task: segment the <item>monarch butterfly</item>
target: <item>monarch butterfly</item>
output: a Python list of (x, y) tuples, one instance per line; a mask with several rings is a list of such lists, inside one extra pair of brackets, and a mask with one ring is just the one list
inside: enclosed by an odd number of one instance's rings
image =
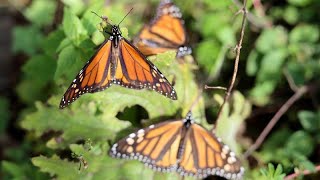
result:
[(135, 89), (140, 89), (147, 88), (155, 91), (176, 101), (177, 97), (175, 90), (162, 73), (134, 46), (124, 38), (122, 36), (119, 26), (122, 21), (117, 25), (112, 25), (107, 22), (107, 18), (100, 17), (108, 23), (111, 27), (111, 32), (106, 32), (111, 36), (105, 40), (97, 51), (80, 71), (67, 90), (61, 100), (60, 104), (60, 108), (64, 108), (81, 96), (83, 94), (88, 93), (92, 93), (104, 90), (114, 84), (120, 85), (124, 87)]
[(229, 147), (221, 142), (221, 139), (194, 122), (190, 111), (184, 120), (166, 121), (158, 124), (152, 125), (144, 129), (141, 129), (135, 132), (115, 143), (109, 151), (110, 156), (113, 157), (129, 159), (136, 159), (143, 162), (152, 169), (164, 172), (176, 171), (183, 176), (195, 176), (203, 179), (209, 175), (216, 175), (231, 179), (241, 179), (244, 170), (234, 152), (231, 151)]
[(184, 45), (186, 42), (186, 32), (184, 26), (184, 21), (181, 19), (182, 15), (179, 8), (170, 0), (164, 0), (159, 3), (156, 17), (152, 20), (150, 24), (143, 27), (138, 36), (134, 41), (134, 43), (137, 47), (143, 54), (147, 56), (156, 54), (164, 52), (170, 50), (177, 50), (177, 57), (179, 58), (186, 55), (191, 54), (192, 51), (191, 48)]

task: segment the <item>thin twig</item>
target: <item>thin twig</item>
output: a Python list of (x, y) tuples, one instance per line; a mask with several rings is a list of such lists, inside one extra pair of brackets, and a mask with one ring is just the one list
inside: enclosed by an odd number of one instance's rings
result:
[[(258, 28), (268, 28), (272, 27), (272, 23), (269, 21), (265, 21), (265, 20), (254, 15), (252, 13), (248, 12), (247, 14), (247, 18), (249, 22), (253, 25)], [(238, 1), (240, 0), (233, 0), (233, 1), (238, 8), (241, 8), (243, 6), (241, 2)]]
[(244, 0), (243, 7), (242, 6), (243, 16), (241, 30), (240, 35), (240, 39), (237, 45), (236, 46), (236, 56), (234, 64), (234, 69), (232, 78), (229, 86), (225, 96), (224, 95), (224, 100), (221, 106), (217, 115), (217, 119), (216, 121), (218, 125), (219, 116), (220, 117), (226, 102), (229, 100), (231, 92), (232, 92), (236, 78), (238, 69), (239, 62), (242, 45), (244, 34), (245, 29), (247, 12), (246, 7), (247, 0)]
[(226, 87), (218, 86), (210, 86), (206, 85), (205, 84), (204, 89), (214, 89), (227, 91), (227, 88)]
[(315, 171), (313, 171), (305, 170), (301, 172), (301, 171), (296, 172), (285, 177), (284, 180), (290, 180), (295, 178), (301, 175), (306, 175), (314, 173), (320, 171), (320, 165), (319, 165), (315, 167)]
[(301, 96), (305, 94), (308, 90), (308, 88), (307, 86), (303, 86), (299, 88), (292, 97), (285, 102), (285, 103), (278, 111), (273, 117), (265, 128), (259, 136), (255, 142), (244, 154), (244, 158), (246, 158), (261, 145), (266, 137), (278, 121), (282, 116), (297, 100), (301, 98)]

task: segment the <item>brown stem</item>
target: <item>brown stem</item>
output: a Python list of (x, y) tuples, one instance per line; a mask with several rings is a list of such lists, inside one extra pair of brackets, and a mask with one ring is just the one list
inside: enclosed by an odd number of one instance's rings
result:
[(225, 96), (224, 95), (224, 100), (221, 106), (217, 115), (217, 119), (216, 121), (218, 125), (219, 116), (220, 117), (226, 102), (229, 100), (231, 92), (232, 92), (236, 78), (238, 69), (239, 62), (242, 45), (244, 34), (246, 22), (247, 12), (246, 8), (247, 0), (244, 0), (242, 9), (243, 15), (241, 28), (240, 37), (238, 44), (236, 46), (236, 56), (234, 64), (234, 69), (232, 78), (229, 86)]
[(296, 172), (285, 177), (284, 180), (290, 180), (295, 178), (301, 175), (306, 175), (314, 173), (320, 171), (320, 165), (319, 165), (315, 167), (315, 172), (313, 171), (305, 170), (301, 172)]
[[(267, 21), (252, 14), (253, 13), (248, 12), (247, 14), (247, 18), (250, 23), (255, 26), (255, 27), (265, 29), (263, 28), (268, 28), (272, 27), (272, 23), (271, 21)], [(243, 6), (241, 2), (238, 1), (240, 0), (233, 0), (233, 1), (238, 8), (241, 8)]]
[(301, 98), (301, 96), (305, 94), (308, 90), (307, 86), (303, 86), (299, 88), (292, 97), (285, 102), (285, 103), (278, 111), (273, 117), (263, 131), (259, 136), (255, 142), (244, 154), (244, 158), (246, 158), (254, 151), (258, 148), (259, 148), (262, 143), (266, 137), (278, 121), (282, 116), (297, 100)]

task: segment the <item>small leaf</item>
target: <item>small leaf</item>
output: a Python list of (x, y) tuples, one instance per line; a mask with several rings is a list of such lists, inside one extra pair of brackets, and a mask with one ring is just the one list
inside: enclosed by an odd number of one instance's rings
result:
[(287, 41), (288, 37), (286, 30), (286, 29), (281, 26), (276, 26), (275, 28), (269, 29), (264, 30), (257, 40), (256, 43), (256, 48), (259, 52), (266, 53), (270, 51), (271, 52), (280, 48), (286, 48)]
[(81, 42), (82, 41), (87, 38), (87, 32), (85, 28), (83, 26), (79, 18), (68, 8), (64, 8), (64, 15), (62, 25), (63, 25), (63, 29), (67, 37), (71, 40), (77, 45), (79, 45)]
[(84, 1), (80, 0), (62, 0), (62, 1), (66, 6), (70, 8), (70, 9), (74, 14), (78, 15), (84, 10), (85, 6)]
[(300, 130), (292, 134), (289, 138), (286, 144), (286, 149), (287, 147), (288, 151), (295, 152), (305, 156), (309, 156), (312, 152), (314, 148), (314, 142), (312, 138), (309, 134), (304, 131)]
[(250, 52), (247, 62), (246, 67), (246, 71), (247, 75), (252, 76), (256, 75), (257, 72), (259, 67), (258, 58), (259, 55), (257, 51), (254, 50)]
[(300, 122), (304, 129), (311, 132), (317, 132), (319, 130), (320, 126), (320, 116), (311, 111), (300, 111), (299, 110), (298, 115)]
[(27, 18), (29, 20), (34, 24), (40, 27), (41, 26), (49, 25), (51, 24), (53, 20), (56, 7), (56, 2), (51, 0), (34, 0), (30, 6), (24, 11), (24, 14)]
[(319, 30), (317, 26), (311, 25), (301, 25), (297, 26), (291, 31), (289, 35), (289, 39), (291, 43), (296, 43), (300, 42), (313, 43), (317, 42), (319, 39)]
[(54, 31), (49, 34), (47, 38), (46, 38), (42, 44), (43, 44), (42, 49), (48, 56), (55, 57), (56, 55), (57, 49), (63, 39), (65, 38), (64, 33), (61, 29)]

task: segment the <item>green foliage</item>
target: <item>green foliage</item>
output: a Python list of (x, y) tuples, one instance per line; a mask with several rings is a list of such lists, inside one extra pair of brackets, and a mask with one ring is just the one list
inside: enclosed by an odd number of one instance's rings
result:
[[(32, 24), (39, 26), (51, 25), (49, 24), (51, 24), (54, 17), (54, 13), (56, 9), (56, 3), (55, 1), (47, 0), (34, 0), (30, 6), (24, 11), (24, 14), (28, 20), (32, 22)], [(43, 15), (46, 14), (45, 16)]]
[[(75, 76), (108, 35), (101, 30), (108, 24), (100, 24), (102, 20), (90, 11), (106, 16), (114, 24), (118, 24), (132, 6), (134, 10), (121, 24), (122, 35), (130, 41), (145, 23), (153, 16), (158, 0), (148, 1), (144, 0), (133, 3), (129, 1), (112, 1), (106, 5), (104, 0), (61, 0), (63, 7), (57, 6), (57, 1), (45, 0), (34, 0), (21, 12), (30, 24), (23, 26), (18, 26), (13, 29), (12, 52), (27, 55), (27, 59), (22, 66), (18, 85), (15, 88), (20, 102), (24, 103), (26, 108), (19, 112), (18, 124), (27, 132), (24, 141), (15, 147), (6, 147), (4, 152), (5, 160), (1, 162), (3, 179), (51, 179), (181, 179), (177, 174), (154, 172), (137, 161), (129, 161), (110, 158), (107, 154), (110, 144), (139, 128), (161, 121), (185, 116), (197, 96), (203, 84), (211, 84), (227, 86), (231, 77), (235, 55), (232, 51), (237, 43), (242, 17), (241, 13), (235, 16), (238, 9), (232, 1), (193, 0), (176, 2), (182, 11), (190, 42), (193, 48), (194, 58), (188, 55), (183, 63), (175, 59), (175, 52), (168, 52), (149, 57), (171, 83), (174, 79), (178, 97), (178, 101), (173, 101), (155, 92), (147, 90), (133, 90), (114, 85), (102, 92), (84, 95), (63, 111), (57, 108), (63, 94)], [(254, 18), (246, 28), (244, 42), (242, 46), (238, 76), (235, 86), (237, 90), (232, 93), (231, 100), (227, 103), (215, 128), (217, 135), (241, 157), (241, 144), (248, 147), (250, 143), (244, 136), (249, 136), (255, 140), (263, 123), (255, 115), (262, 111), (263, 116), (266, 111), (275, 104), (280, 105), (284, 103), (286, 97), (277, 97), (278, 93), (291, 95), (287, 81), (298, 87), (308, 85), (316, 91), (320, 69), (320, 53), (318, 15), (318, 6), (313, 6), (314, 0), (287, 0), (288, 4), (271, 2), (266, 8), (265, 17), (260, 17), (262, 13), (248, 1), (247, 7)], [(309, 105), (310, 97), (306, 96), (281, 118), (281, 126), (275, 128), (259, 150), (252, 155), (258, 163), (256, 167), (246, 168), (246, 179), (283, 179), (286, 174), (292, 173), (295, 168), (314, 171), (317, 163), (314, 159), (320, 140), (320, 113), (315, 100), (315, 107)], [(198, 104), (194, 107), (193, 112), (196, 122), (210, 129), (223, 98), (224, 92), (205, 90)], [(0, 97), (0, 135), (5, 132), (11, 109), (7, 99)], [(254, 22), (269, 22), (271, 26), (261, 27)], [(87, 139), (92, 140), (92, 145), (82, 144)], [(316, 92), (310, 92), (311, 97), (316, 100)], [(241, 134), (247, 129), (254, 129), (254, 131)], [(244, 126), (244, 119), (249, 119), (248, 123)], [(143, 109), (146, 114), (142, 114), (138, 109)], [(276, 168), (270, 162), (279, 164)], [(243, 164), (249, 164), (247, 160), (243, 160)], [(268, 163), (268, 168), (261, 168)], [(30, 153), (34, 156), (30, 161)], [(62, 10), (63, 18), (59, 16)], [(56, 23), (61, 18), (61, 24)]]
[(275, 170), (275, 168), (272, 164), (268, 164), (268, 169), (262, 169), (261, 172), (262, 176), (263, 174), (263, 178), (261, 179), (276, 180), (282, 180), (285, 176), (284, 172), (283, 174), (283, 169), (281, 165), (279, 164), (276, 168)]

